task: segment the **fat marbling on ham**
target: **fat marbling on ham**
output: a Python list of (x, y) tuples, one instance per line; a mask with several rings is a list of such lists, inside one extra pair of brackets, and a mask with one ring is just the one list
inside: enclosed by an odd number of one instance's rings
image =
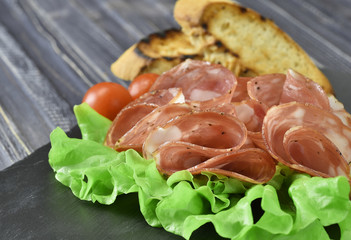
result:
[[(314, 176), (331, 177), (342, 175), (350, 180), (351, 142), (350, 116), (337, 101), (333, 103), (320, 86), (297, 72), (290, 70), (285, 74), (278, 73), (249, 78), (236, 77), (227, 69), (220, 65), (196, 60), (188, 60), (161, 75), (155, 82), (148, 93), (130, 104), (117, 116), (107, 136), (108, 145), (119, 151), (132, 148), (140, 152), (146, 158), (155, 160), (159, 171), (169, 175), (179, 170), (187, 170), (194, 174), (208, 171), (224, 175), (248, 182), (260, 184), (268, 182), (273, 176), (278, 162), (298, 171), (307, 173)], [(161, 94), (172, 97), (160, 104), (155, 97)], [(124, 112), (137, 116), (134, 120), (124, 123), (128, 115), (123, 115)], [(144, 103), (145, 109), (140, 111)], [(133, 111), (134, 107), (140, 110)], [(180, 90), (181, 94), (176, 89)]]

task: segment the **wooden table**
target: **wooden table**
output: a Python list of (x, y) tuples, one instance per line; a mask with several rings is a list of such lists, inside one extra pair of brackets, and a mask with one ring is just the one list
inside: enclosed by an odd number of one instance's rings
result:
[[(120, 81), (110, 73), (110, 66), (127, 47), (150, 33), (173, 27), (178, 27), (172, 15), (175, 0), (7, 0), (2, 0), (0, 6), (0, 170), (7, 167), (31, 154), (35, 150), (48, 143), (50, 132), (58, 126), (67, 131), (77, 124), (72, 109), (75, 104), (79, 104), (86, 90), (95, 83), (106, 81)], [(307, 0), (274, 1), (240, 0), (243, 5), (254, 9), (264, 16), (272, 19), (298, 42), (311, 56), (320, 68), (329, 69), (347, 74), (351, 72), (351, 0)]]

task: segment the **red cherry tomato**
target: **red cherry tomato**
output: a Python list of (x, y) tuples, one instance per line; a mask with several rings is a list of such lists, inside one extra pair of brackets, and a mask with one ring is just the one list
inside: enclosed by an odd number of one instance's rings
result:
[(100, 114), (112, 120), (113, 120), (122, 108), (132, 101), (132, 97), (130, 95), (128, 90), (120, 84), (111, 82), (103, 82), (95, 85), (90, 88), (85, 94), (83, 98), (82, 102), (86, 102), (91, 107)]
[(133, 99), (137, 99), (138, 98), (145, 93), (149, 91), (150, 88), (155, 81), (158, 77), (160, 75), (153, 73), (144, 73), (146, 74), (142, 74), (136, 77), (129, 86), (128, 90)]

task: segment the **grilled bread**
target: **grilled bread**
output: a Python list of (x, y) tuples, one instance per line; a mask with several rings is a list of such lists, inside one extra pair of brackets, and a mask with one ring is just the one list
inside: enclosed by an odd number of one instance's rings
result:
[(188, 58), (204, 60), (224, 65), (238, 76), (252, 76), (273, 73), (286, 73), (289, 68), (301, 73), (320, 84), (327, 93), (332, 93), (332, 88), (330, 82), (316, 66), (305, 51), (285, 33), (270, 20), (252, 10), (226, 0), (177, 0), (174, 9), (174, 17), (181, 27), (181, 30), (172, 29), (159, 33), (152, 34), (130, 47), (111, 67), (112, 72), (120, 79), (131, 80), (141, 73), (148, 72), (161, 73), (167, 70)]

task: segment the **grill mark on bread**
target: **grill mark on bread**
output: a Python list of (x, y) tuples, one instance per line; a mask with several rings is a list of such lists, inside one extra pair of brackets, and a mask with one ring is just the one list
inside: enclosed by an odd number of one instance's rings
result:
[(183, 60), (190, 59), (194, 59), (200, 55), (197, 54), (193, 54), (195, 55), (182, 55), (180, 58)]
[(151, 57), (146, 55), (137, 47), (134, 49), (134, 51), (138, 56), (147, 60), (152, 60), (155, 59)]
[(164, 39), (168, 37), (169, 35), (174, 33), (176, 34), (181, 32), (181, 30), (176, 28), (171, 28), (166, 30), (153, 33), (141, 39), (139, 42), (143, 43), (148, 44), (152, 41), (153, 38), (159, 38)]
[[(246, 13), (248, 11), (247, 8), (246, 8), (242, 6), (239, 7), (241, 13)], [(222, 7), (222, 9), (223, 9), (223, 8)]]

